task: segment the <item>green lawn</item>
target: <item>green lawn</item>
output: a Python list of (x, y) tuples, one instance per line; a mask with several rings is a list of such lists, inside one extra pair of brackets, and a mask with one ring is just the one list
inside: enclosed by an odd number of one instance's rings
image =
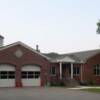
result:
[(88, 89), (82, 89), (80, 90), (87, 91), (96, 93), (100, 93), (100, 88), (90, 88)]

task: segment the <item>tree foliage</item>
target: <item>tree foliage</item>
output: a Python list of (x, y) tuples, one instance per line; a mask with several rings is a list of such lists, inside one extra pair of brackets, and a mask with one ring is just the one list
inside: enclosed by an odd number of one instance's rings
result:
[(97, 33), (100, 34), (100, 19), (99, 22), (97, 24)]

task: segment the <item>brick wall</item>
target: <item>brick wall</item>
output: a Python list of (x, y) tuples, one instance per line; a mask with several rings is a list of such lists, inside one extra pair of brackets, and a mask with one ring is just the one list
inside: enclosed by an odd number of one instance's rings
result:
[(87, 61), (84, 65), (83, 72), (83, 79), (86, 81), (87, 80), (91, 81), (92, 80), (96, 82), (96, 84), (99, 84), (100, 86), (100, 76), (98, 76), (94, 75), (94, 67), (93, 66), (97, 64), (100, 64), (100, 53), (98, 54), (97, 54), (89, 59)]
[[(29, 64), (33, 64), (33, 65), (35, 64), (40, 66), (41, 68), (41, 86), (44, 86), (46, 83), (48, 79), (49, 82), (49, 78), (50, 79), (48, 74), (50, 66), (50, 62), (49, 64), (48, 60), (41, 56), (33, 52), (28, 49), (27, 49), (24, 47), (20, 45), (16, 45), (16, 46), (0, 51), (0, 64), (11, 64), (15, 66), (16, 66), (16, 86), (18, 87), (22, 86), (21, 77), (20, 78), (21, 74), (21, 67), (24, 65)], [(18, 50), (21, 50), (23, 53), (22, 57), (19, 58), (15, 56), (15, 52)]]

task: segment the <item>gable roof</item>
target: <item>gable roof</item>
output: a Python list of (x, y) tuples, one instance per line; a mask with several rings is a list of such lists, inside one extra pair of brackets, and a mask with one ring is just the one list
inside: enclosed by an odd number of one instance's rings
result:
[[(96, 49), (94, 50), (90, 50), (78, 52), (71, 53), (63, 54), (52, 54), (54, 53), (50, 54), (51, 53), (45, 55), (50, 57), (52, 62), (63, 61), (65, 62), (65, 58), (67, 63), (69, 61), (68, 57), (69, 58), (72, 60), (73, 63), (73, 59), (76, 63), (85, 63), (87, 60), (88, 59), (97, 54), (100, 53), (100, 49)], [(51, 57), (51, 55), (52, 55), (52, 56)], [(67, 59), (66, 60), (66, 58), (67, 58)]]
[(41, 53), (36, 51), (36, 50), (25, 44), (19, 41), (14, 43), (13, 43), (9, 45), (4, 46), (0, 48), (0, 51), (13, 47), (17, 45), (20, 45), (24, 47), (37, 54), (47, 59), (48, 61), (49, 58)]

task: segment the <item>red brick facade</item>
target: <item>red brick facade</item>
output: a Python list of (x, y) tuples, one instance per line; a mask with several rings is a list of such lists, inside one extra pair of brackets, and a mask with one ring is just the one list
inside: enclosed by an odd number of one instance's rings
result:
[[(52, 63), (49, 61), (44, 57), (35, 52), (34, 52), (31, 50), (22, 45), (18, 44), (19, 45), (12, 46), (3, 50), (0, 50), (0, 64), (10, 64), (15, 66), (16, 74), (16, 82), (15, 80), (16, 87), (22, 87), (21, 73), (21, 69), (23, 65), (29, 65), (27, 64), (36, 65), (40, 66), (41, 70), (40, 79), (41, 77), (41, 86), (43, 86), (47, 84), (48, 82), (52, 83), (50, 82), (55, 82), (55, 83), (60, 81), (60, 70), (59, 66), (60, 67), (59, 63)], [(76, 67), (80, 67), (80, 74), (76, 76), (74, 76), (74, 80), (75, 79), (80, 82), (81, 81), (87, 81), (92, 80), (96, 82), (96, 84), (99, 84), (100, 86), (100, 76), (98, 76), (94, 75), (94, 68), (93, 66), (97, 64), (100, 64), (100, 53), (98, 54), (97, 54), (88, 59), (85, 64), (81, 64), (75, 63), (73, 66), (73, 67), (78, 66)], [(63, 63), (62, 66), (62, 77), (66, 78), (70, 78), (70, 63)], [(53, 77), (50, 73), (50, 68), (53, 66), (57, 67), (56, 68), (56, 75), (54, 76)], [(15, 53), (17, 50), (21, 50), (23, 53), (23, 54), (19, 59), (15, 54)]]
[(89, 59), (87, 61), (84, 65), (83, 70), (83, 78), (85, 81), (88, 80), (92, 80), (96, 82), (96, 84), (99, 84), (100, 86), (100, 76), (96, 76), (94, 73), (94, 65), (100, 64), (100, 53), (99, 53), (95, 55)]
[[(72, 66), (75, 67), (75, 66), (80, 68), (80, 74), (78, 75), (74, 75), (74, 79), (78, 81), (79, 82), (93, 82), (98, 85), (100, 85), (100, 75), (98, 75), (98, 76), (94, 74), (94, 65), (100, 64), (100, 53), (98, 54), (97, 54), (88, 59), (85, 64), (79, 64), (77, 63)], [(62, 64), (62, 69), (63, 73), (62, 73), (65, 79), (66, 78), (70, 78), (70, 74), (69, 67), (70, 69), (70, 64), (64, 64), (64, 67)], [(57, 78), (59, 81), (59, 64), (54, 64), (51, 66), (56, 66), (57, 70), (57, 75), (53, 77), (51, 77), (52, 80), (55, 81), (53, 80), (57, 81)]]
[[(71, 67), (70, 63), (66, 63), (62, 64), (62, 78), (65, 79), (71, 78), (70, 67)], [(56, 76), (52, 76), (50, 77), (51, 81), (51, 82), (56, 83), (56, 82), (60, 82), (60, 71), (59, 67), (60, 67), (59, 63), (54, 63), (56, 64), (51, 64), (51, 66), (55, 66), (56, 68)], [(74, 74), (74, 79), (78, 81), (79, 83), (81, 80), (81, 64), (74, 64), (73, 67), (79, 67), (80, 69), (80, 74), (76, 76)]]
[[(49, 74), (48, 76), (49, 70), (50, 65), (48, 61), (48, 60), (41, 56), (22, 46), (23, 45), (18, 45), (14, 46), (10, 48), (3, 50), (0, 51), (0, 64), (10, 64), (15, 66), (16, 68), (16, 87), (20, 87), (22, 86), (21, 77), (21, 67), (24, 65), (31, 64), (35, 65), (35, 64), (40, 66), (41, 68), (41, 86), (44, 86), (45, 85), (47, 80), (49, 80)], [(15, 56), (15, 52), (18, 50), (21, 50), (23, 52), (23, 56), (19, 58)]]

